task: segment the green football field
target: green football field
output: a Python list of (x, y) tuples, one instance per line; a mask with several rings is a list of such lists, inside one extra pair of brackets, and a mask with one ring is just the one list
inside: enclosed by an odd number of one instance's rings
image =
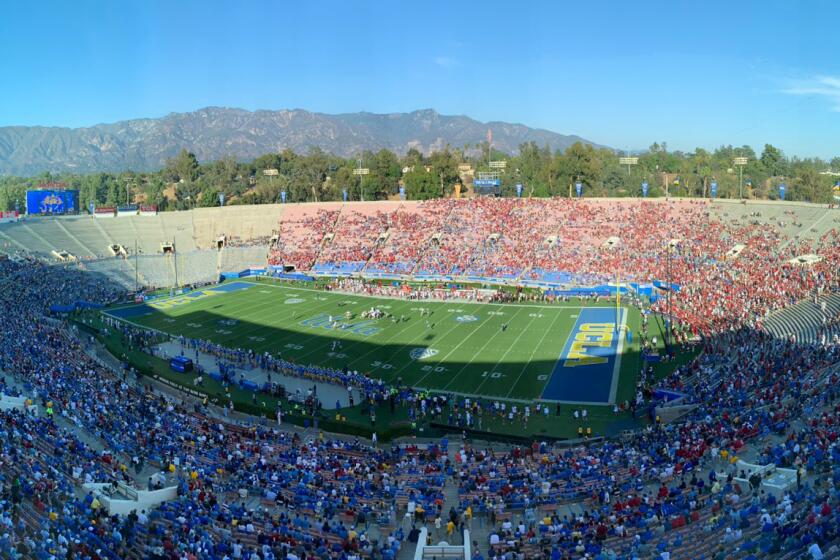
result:
[[(184, 295), (106, 311), (123, 320), (176, 335), (209, 340), (227, 347), (269, 352), (296, 363), (357, 370), (384, 380), (442, 392), (517, 400), (536, 400), (604, 404), (633, 397), (635, 376), (640, 364), (636, 341), (614, 333), (615, 303), (599, 304), (576, 300), (558, 304), (487, 304), (409, 300), (360, 296), (273, 283), (239, 280)], [(640, 312), (632, 306), (623, 306), (618, 320), (635, 334), (640, 324)], [(365, 319), (361, 314), (374, 307), (394, 318)]]

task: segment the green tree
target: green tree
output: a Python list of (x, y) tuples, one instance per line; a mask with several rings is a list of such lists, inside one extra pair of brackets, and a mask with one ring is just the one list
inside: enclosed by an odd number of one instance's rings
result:
[(787, 162), (781, 150), (769, 144), (765, 144), (764, 149), (760, 157), (760, 161), (764, 168), (764, 171), (770, 176), (777, 177), (787, 175), (787, 171), (788, 167)]
[(425, 166), (417, 164), (403, 178), (407, 198), (413, 200), (423, 200), (442, 197), (442, 193), (439, 180), (431, 170), (427, 171)]
[(192, 182), (198, 179), (199, 165), (196, 156), (183, 148), (176, 157), (166, 160), (165, 173), (170, 180), (178, 182)]

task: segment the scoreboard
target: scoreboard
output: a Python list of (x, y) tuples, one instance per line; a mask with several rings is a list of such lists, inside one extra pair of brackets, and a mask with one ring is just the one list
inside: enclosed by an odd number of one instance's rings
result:
[(27, 214), (53, 215), (74, 214), (79, 212), (79, 190), (40, 189), (38, 190), (29, 190), (26, 194), (26, 210)]

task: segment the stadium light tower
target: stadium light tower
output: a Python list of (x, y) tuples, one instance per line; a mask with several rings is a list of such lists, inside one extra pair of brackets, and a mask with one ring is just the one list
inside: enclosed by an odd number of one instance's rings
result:
[(740, 171), (739, 188), (739, 197), (743, 200), (743, 168), (747, 163), (748, 157), (734, 157), (733, 161), (734, 165), (738, 166)]
[(364, 202), (364, 197), (363, 182), (364, 176), (369, 175), (369, 168), (362, 168), (362, 160), (361, 155), (358, 160), (358, 168), (354, 169), (353, 174), (360, 177), (360, 200)]
[(631, 166), (634, 166), (638, 164), (638, 157), (633, 157), (629, 156), (623, 157), (619, 157), (619, 165), (627, 165), (628, 177), (631, 171)]

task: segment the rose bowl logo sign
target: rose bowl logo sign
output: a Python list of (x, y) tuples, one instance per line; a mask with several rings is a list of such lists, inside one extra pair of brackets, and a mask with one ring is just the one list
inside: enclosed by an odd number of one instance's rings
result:
[(429, 358), (436, 356), (440, 352), (436, 349), (430, 348), (415, 348), (410, 351), (410, 355), (411, 359), (416, 360), (421, 360)]
[(467, 323), (474, 322), (478, 321), (478, 317), (474, 315), (460, 315), (455, 318), (456, 322), (463, 323)]

